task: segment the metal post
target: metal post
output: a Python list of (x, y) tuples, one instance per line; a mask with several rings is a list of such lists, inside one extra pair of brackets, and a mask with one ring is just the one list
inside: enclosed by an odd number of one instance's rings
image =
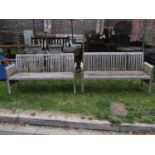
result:
[(73, 42), (73, 19), (71, 19), (71, 30), (72, 40), (72, 44)]
[(35, 19), (31, 20), (33, 21), (33, 30), (34, 38), (36, 36), (36, 32), (35, 23)]
[(15, 36), (16, 40), (18, 53), (20, 52), (20, 31), (17, 19), (16, 22), (16, 38)]
[[(83, 37), (82, 50), (82, 63), (83, 61), (83, 57), (85, 49), (85, 20), (83, 18)], [(82, 71), (81, 84), (81, 90), (83, 94), (84, 92), (84, 80), (83, 73)]]
[(142, 49), (144, 53), (145, 47), (145, 38), (147, 26), (147, 21), (146, 18), (143, 22), (143, 31), (142, 40), (143, 44), (142, 42)]
[(83, 54), (85, 50), (85, 46), (84, 48), (85, 44), (85, 20), (83, 18), (83, 37), (82, 50), (82, 63), (83, 61)]

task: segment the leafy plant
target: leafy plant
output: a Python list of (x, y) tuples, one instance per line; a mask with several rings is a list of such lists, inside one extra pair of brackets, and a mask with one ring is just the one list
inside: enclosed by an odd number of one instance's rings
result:
[(114, 116), (110, 115), (108, 120), (112, 123), (115, 124), (121, 124), (121, 118), (117, 117), (119, 116)]
[(129, 21), (121, 21), (117, 23), (116, 23), (114, 27), (114, 28), (116, 35), (129, 35), (131, 31), (132, 27), (131, 22)]

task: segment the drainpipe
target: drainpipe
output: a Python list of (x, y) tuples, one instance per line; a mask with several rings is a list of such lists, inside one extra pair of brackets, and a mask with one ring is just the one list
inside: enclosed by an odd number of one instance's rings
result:
[(101, 22), (101, 29), (100, 34), (103, 35), (104, 27), (104, 19), (102, 19)]
[(35, 24), (35, 20), (33, 18), (32, 22), (33, 20), (33, 32), (35, 38), (36, 35), (36, 31)]
[(71, 30), (72, 40), (72, 44), (73, 42), (73, 19), (71, 19)]
[(99, 34), (100, 32), (100, 19), (97, 19), (96, 28), (96, 34)]

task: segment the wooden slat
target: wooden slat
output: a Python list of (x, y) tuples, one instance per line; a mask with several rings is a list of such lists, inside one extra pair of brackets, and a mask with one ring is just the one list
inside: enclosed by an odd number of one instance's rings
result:
[(16, 63), (17, 71), (20, 72), (73, 72), (74, 70), (74, 54), (70, 53), (62, 53), (60, 54), (27, 54), (17, 55), (16, 58)]
[(47, 72), (43, 72), (41, 73), (17, 73), (9, 77), (9, 80), (40, 80), (55, 79), (73, 79), (74, 77), (74, 73), (70, 72), (50, 72), (52, 73)]
[(84, 78), (89, 79), (150, 79), (151, 77), (149, 75), (142, 71), (85, 71), (84, 74)]
[(134, 71), (138, 71), (143, 69), (143, 56), (144, 58), (143, 52), (87, 52), (85, 53), (84, 54), (84, 70), (87, 71), (116, 71), (127, 71), (129, 70)]

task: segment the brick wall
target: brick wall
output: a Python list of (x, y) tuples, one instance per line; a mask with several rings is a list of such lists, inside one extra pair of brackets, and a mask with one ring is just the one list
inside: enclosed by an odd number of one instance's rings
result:
[[(139, 41), (140, 37), (140, 34), (142, 30), (143, 26), (143, 20), (141, 19), (129, 19), (126, 21), (131, 21), (132, 25), (132, 29), (130, 35), (130, 41)], [(148, 28), (146, 32), (146, 35), (145, 39), (146, 43), (155, 44), (155, 20), (151, 19), (153, 20), (148, 20), (148, 24), (147, 28)], [(105, 22), (105, 26), (114, 27), (114, 25), (118, 22), (122, 21), (124, 19), (112, 19), (110, 20), (106, 20)]]
[[(0, 22), (0, 44), (8, 42), (14, 42), (14, 43), (16, 42), (15, 35), (16, 33), (15, 32), (17, 27), (17, 25), (20, 31), (20, 42), (23, 43), (23, 30), (28, 29), (26, 30), (31, 29), (32, 31), (33, 27), (33, 23), (32, 19), (17, 19), (19, 20), (13, 19), (1, 19)], [(35, 25), (37, 33), (38, 32), (43, 31), (43, 20), (35, 20)]]
[[(52, 34), (71, 34), (71, 21), (69, 18), (68, 20), (64, 19), (53, 19), (52, 22)], [(73, 30), (74, 34), (83, 34), (83, 21), (81, 20), (75, 19), (71, 20), (73, 21)], [(95, 31), (96, 29), (96, 20), (87, 19), (86, 21), (85, 19), (85, 25), (86, 31), (91, 32), (91, 31)]]
[[(31, 19), (17, 19), (19, 20), (13, 19), (5, 19), (7, 20), (1, 19), (0, 22), (0, 45), (1, 43), (10, 42), (15, 42), (15, 32), (17, 25), (21, 32), (20, 35), (20, 42), (23, 43), (23, 30), (29, 29), (33, 30), (33, 20)], [(71, 20), (69, 19), (53, 19), (52, 22), (52, 34), (71, 34)], [(136, 19), (132, 20), (127, 19), (129, 20), (127, 21), (131, 21), (132, 25), (132, 30), (130, 34), (131, 41), (134, 41), (139, 40), (140, 32), (140, 31), (142, 28), (142, 24), (143, 20)], [(149, 28), (151, 29), (150, 31), (147, 31), (147, 34), (146, 38), (147, 42), (154, 42), (155, 44), (155, 32), (153, 29), (155, 29), (155, 20), (149, 20), (148, 27)], [(85, 32), (87, 33), (91, 33), (92, 31), (96, 31), (96, 26), (97, 20), (95, 19), (86, 19), (85, 22)], [(83, 34), (83, 22), (82, 20), (74, 19), (73, 22), (73, 30), (74, 34)], [(37, 19), (36, 21), (35, 19), (35, 24), (36, 32), (39, 33), (43, 33), (44, 29), (44, 23), (43, 19)], [(106, 18), (105, 22), (105, 26), (114, 27), (114, 25), (120, 21), (122, 21), (122, 19), (113, 19), (107, 20)]]
[[(33, 20), (31, 19), (17, 19), (19, 20), (13, 19), (8, 19), (4, 20), (0, 20), (0, 45), (1, 43), (10, 42), (16, 42), (15, 37), (15, 33), (17, 26), (17, 24), (21, 32), (20, 35), (20, 42), (23, 43), (23, 30), (27, 29), (33, 29)], [(52, 29), (51, 33), (54, 34), (71, 34), (71, 20), (69, 19), (53, 19), (52, 22)], [(73, 22), (73, 33), (76, 34), (83, 34), (83, 22), (82, 20), (74, 19)], [(85, 31), (88, 32), (95, 31), (96, 29), (96, 20), (87, 19), (86, 21), (85, 19)], [(41, 19), (36, 19), (35, 22), (36, 33), (43, 33), (44, 29), (44, 21)]]
[(141, 28), (142, 24), (142, 20), (136, 19), (131, 20), (129, 19), (111, 19), (109, 20), (105, 20), (105, 27), (114, 27), (115, 24), (121, 21), (127, 21), (131, 22), (132, 26), (132, 29), (130, 35), (130, 41), (134, 41), (139, 40), (139, 35)]
[(154, 44), (155, 46), (155, 20), (149, 20), (148, 23), (148, 27), (146, 28), (148, 28), (146, 32), (145, 39), (148, 44)]

